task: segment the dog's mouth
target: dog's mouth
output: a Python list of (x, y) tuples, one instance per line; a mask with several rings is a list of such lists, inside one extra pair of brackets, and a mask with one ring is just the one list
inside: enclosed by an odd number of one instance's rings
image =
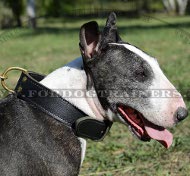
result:
[(141, 140), (145, 141), (149, 141), (152, 139), (156, 140), (162, 144), (165, 148), (169, 148), (171, 146), (173, 138), (173, 135), (166, 129), (164, 127), (158, 126), (148, 121), (141, 113), (134, 109), (130, 107), (122, 105), (118, 105), (117, 108), (118, 111), (120, 115), (124, 120), (131, 128), (133, 133)]

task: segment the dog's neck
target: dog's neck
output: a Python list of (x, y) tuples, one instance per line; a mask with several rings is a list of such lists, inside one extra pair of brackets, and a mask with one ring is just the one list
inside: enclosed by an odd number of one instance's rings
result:
[(41, 81), (41, 84), (55, 91), (59, 94), (70, 103), (78, 108), (89, 116), (96, 119), (103, 120), (105, 115), (105, 113), (103, 109), (100, 104), (96, 95), (95, 96), (94, 98), (87, 96), (89, 97), (85, 96), (88, 95), (89, 91), (93, 91), (93, 96), (96, 92), (92, 90), (86, 91), (87, 79), (86, 74), (83, 68), (83, 62), (81, 57), (80, 57), (64, 66), (64, 67), (60, 68), (49, 74), (46, 78)]

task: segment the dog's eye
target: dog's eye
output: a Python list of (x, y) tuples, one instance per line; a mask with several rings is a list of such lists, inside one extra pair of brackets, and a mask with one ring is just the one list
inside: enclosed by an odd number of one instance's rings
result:
[(146, 77), (146, 75), (145, 71), (141, 70), (136, 70), (135, 72), (136, 76), (139, 76)]
[(135, 77), (136, 81), (143, 82), (147, 80), (148, 78), (148, 70), (147, 70), (143, 68), (138, 68), (140, 69), (135, 70)]

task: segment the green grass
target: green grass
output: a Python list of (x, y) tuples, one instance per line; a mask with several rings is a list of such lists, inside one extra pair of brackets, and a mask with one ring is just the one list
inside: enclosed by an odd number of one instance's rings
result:
[[(168, 150), (164, 149), (161, 145), (154, 141), (148, 143), (144, 143), (135, 139), (124, 125), (114, 124), (109, 134), (102, 143), (97, 143), (88, 140), (87, 153), (81, 171), (81, 176), (86, 175), (125, 176), (123, 175), (135, 176), (139, 175), (146, 176), (188, 176), (190, 172), (190, 119), (184, 121), (171, 130), (174, 135), (174, 141), (172, 147)], [(106, 19), (68, 19), (55, 19), (43, 20), (42, 18), (39, 22), (39, 28), (35, 31), (27, 29), (23, 29), (7, 31), (0, 31), (0, 72), (11, 66), (19, 66), (27, 69), (46, 74), (72, 60), (80, 55), (78, 47), (78, 34), (80, 26), (85, 22), (92, 20), (97, 20), (102, 28)], [(183, 92), (190, 88), (190, 80), (189, 76), (190, 70), (190, 34), (186, 34), (185, 30), (190, 33), (190, 26), (189, 17), (174, 17), (158, 17), (163, 22), (150, 18), (133, 19), (118, 18), (118, 27), (123, 40), (133, 44), (137, 46), (151, 55), (157, 58), (166, 75), (177, 88)], [(8, 80), (8, 84), (13, 87), (15, 82), (19, 74), (13, 73)], [(189, 110), (190, 108), (190, 103), (188, 98), (185, 99)]]

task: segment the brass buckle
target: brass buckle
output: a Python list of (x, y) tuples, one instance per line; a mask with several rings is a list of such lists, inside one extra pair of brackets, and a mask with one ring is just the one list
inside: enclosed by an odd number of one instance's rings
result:
[(7, 69), (2, 73), (4, 74), (0, 75), (1, 83), (2, 87), (6, 90), (12, 93), (16, 92), (15, 91), (7, 87), (6, 83), (5, 82), (6, 79), (8, 79), (8, 74), (7, 76), (8, 72), (9, 72), (13, 70), (21, 71), (21, 72), (25, 73), (29, 72), (27, 70), (19, 67), (11, 67)]

